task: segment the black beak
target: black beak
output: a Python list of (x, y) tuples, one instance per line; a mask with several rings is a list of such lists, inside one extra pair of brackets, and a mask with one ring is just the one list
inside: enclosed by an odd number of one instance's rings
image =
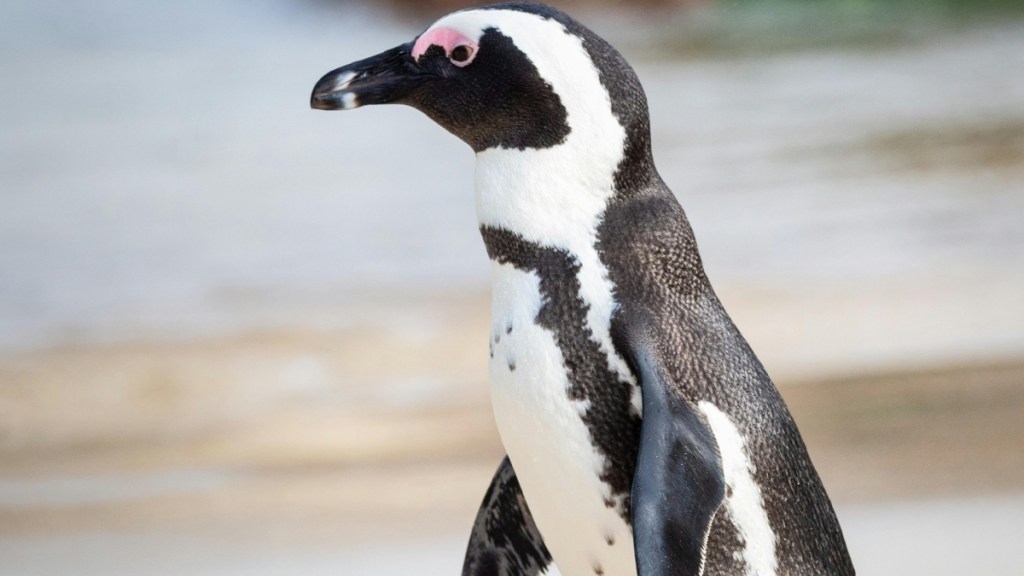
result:
[(337, 69), (326, 74), (317, 82), (313, 90), (310, 103), (312, 108), (322, 110), (353, 109), (364, 105), (400, 102), (425, 80), (431, 77), (422, 71), (411, 57), (412, 43), (407, 43), (373, 56)]

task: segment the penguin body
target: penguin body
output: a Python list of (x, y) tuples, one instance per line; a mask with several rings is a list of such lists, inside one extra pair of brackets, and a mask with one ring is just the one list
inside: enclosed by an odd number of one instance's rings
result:
[(414, 41), (327, 74), (314, 88), (313, 107), (333, 109), (392, 102), (414, 105), (467, 143), (477, 152), (476, 197), (479, 225), (492, 265), (491, 388), (495, 418), (508, 455), (484, 499), (467, 553), (463, 574), (522, 576), (559, 573), (565, 576), (615, 575), (854, 574), (839, 524), (794, 423), (770, 379), (725, 312), (708, 282), (685, 213), (653, 167), (646, 99), (634, 71), (612, 47), (566, 14), (539, 4), (503, 4), (453, 13), (437, 21)]

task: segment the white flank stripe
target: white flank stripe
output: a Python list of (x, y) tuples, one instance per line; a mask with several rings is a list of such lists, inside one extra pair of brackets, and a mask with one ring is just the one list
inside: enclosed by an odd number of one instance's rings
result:
[(753, 479), (754, 467), (748, 457), (744, 438), (729, 417), (710, 402), (702, 401), (697, 405), (705, 415), (719, 446), (726, 485), (731, 489), (731, 497), (727, 497), (725, 505), (744, 543), (742, 557), (746, 565), (746, 576), (774, 576), (777, 571), (777, 561), (775, 547), (776, 537), (769, 522), (763, 503), (760, 488)]

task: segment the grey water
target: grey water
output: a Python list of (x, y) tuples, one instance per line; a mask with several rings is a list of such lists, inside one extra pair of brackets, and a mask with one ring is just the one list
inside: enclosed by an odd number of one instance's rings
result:
[[(487, 264), (474, 224), (472, 152), (411, 108), (383, 107), (329, 114), (308, 110), (308, 92), (321, 73), (409, 39), (430, 22), (401, 20), (366, 5), (285, 0), (149, 3), (120, 0), (11, 0), (0, 8), (0, 344), (8, 349), (146, 335), (186, 335), (292, 322), (310, 305), (318, 322), (344, 324), (347, 320), (334, 304), (354, 305), (368, 291), (455, 293), (486, 289)], [(942, 315), (978, 314), (997, 336), (983, 342), (1012, 351), (1024, 350), (1024, 309), (1012, 295), (1024, 290), (1024, 83), (1024, 25), (1010, 24), (970, 29), (891, 48), (808, 50), (746, 57), (644, 58), (645, 47), (623, 40), (650, 95), (657, 163), (690, 215), (715, 285), (736, 291), (765, 286), (794, 291), (890, 284), (939, 290)], [(595, 19), (594, 27), (616, 41), (615, 21)]]

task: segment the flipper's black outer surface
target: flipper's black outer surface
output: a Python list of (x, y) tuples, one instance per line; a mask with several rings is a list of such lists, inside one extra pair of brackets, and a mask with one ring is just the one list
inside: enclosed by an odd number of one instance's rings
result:
[(640, 326), (626, 325), (627, 334), (618, 336), (619, 349), (629, 349), (628, 360), (639, 377), (643, 398), (643, 415), (640, 450), (632, 490), (632, 508), (634, 547), (639, 576), (698, 576), (702, 573), (704, 549), (714, 517), (724, 498), (725, 484), (719, 451), (712, 432), (695, 407), (675, 392), (658, 360), (660, 354)]
[(537, 576), (551, 563), (552, 559), (534, 522), (509, 459), (506, 457), (499, 467), (485, 496), (474, 525), (470, 538), (462, 572), (462, 576)]

